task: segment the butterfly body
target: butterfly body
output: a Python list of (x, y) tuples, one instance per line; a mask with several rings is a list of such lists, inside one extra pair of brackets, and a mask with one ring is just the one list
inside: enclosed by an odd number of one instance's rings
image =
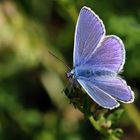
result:
[(101, 70), (92, 68), (87, 68), (83, 66), (81, 67), (76, 67), (70, 72), (66, 74), (70, 76), (67, 76), (68, 78), (71, 77), (74, 79), (80, 79), (87, 78), (87, 80), (90, 78), (94, 78), (95, 79), (99, 77), (109, 77), (107, 78), (111, 77), (110, 78), (117, 76), (115, 75), (117, 74), (109, 70), (105, 69), (103, 70), (102, 68)]
[(74, 42), (73, 63), (73, 67), (74, 67), (71, 71), (67, 73), (67, 77), (73, 79), (78, 82), (92, 99), (99, 105), (105, 108), (112, 109), (119, 106), (119, 101), (126, 103), (130, 103), (134, 101), (134, 96), (133, 92), (123, 79), (118, 76), (118, 75), (121, 71), (125, 62), (125, 51), (123, 43), (120, 38), (114, 35), (105, 35), (105, 28), (103, 23), (99, 17), (89, 8), (87, 7), (83, 7), (80, 12), (77, 23), (76, 28)]

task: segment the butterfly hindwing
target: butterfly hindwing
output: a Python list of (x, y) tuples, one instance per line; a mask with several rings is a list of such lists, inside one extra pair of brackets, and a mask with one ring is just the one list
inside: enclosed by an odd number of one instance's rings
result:
[(91, 67), (96, 68), (94, 67), (102, 69), (104, 68), (108, 69), (117, 73), (121, 71), (125, 62), (125, 51), (124, 46), (120, 38), (114, 35), (108, 35), (110, 36), (106, 36), (102, 41), (100, 45), (96, 50), (94, 53), (85, 64), (85, 65), (89, 66), (93, 66)]
[(118, 77), (104, 78), (103, 78), (99, 77), (101, 78), (96, 79), (98, 80), (94, 79), (94, 85), (96, 86), (107, 93), (108, 94), (115, 98), (115, 99), (125, 103), (129, 103), (133, 102), (134, 98), (134, 95), (132, 90), (131, 89), (122, 78)]

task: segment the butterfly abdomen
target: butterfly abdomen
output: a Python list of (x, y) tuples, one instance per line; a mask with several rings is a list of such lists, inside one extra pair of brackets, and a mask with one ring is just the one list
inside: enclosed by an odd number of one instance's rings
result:
[(106, 70), (97, 70), (99, 71), (94, 71), (93, 74), (94, 77), (103, 76), (111, 76), (111, 77), (116, 75), (114, 72)]

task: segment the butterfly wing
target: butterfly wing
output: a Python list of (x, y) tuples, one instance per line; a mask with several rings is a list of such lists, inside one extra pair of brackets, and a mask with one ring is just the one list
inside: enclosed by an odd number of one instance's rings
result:
[(81, 79), (78, 79), (78, 81), (87, 93), (96, 103), (104, 108), (112, 109), (119, 106), (119, 103), (114, 99), (116, 98), (114, 98), (98, 87), (93, 84), (92, 81), (87, 80), (83, 79), (85, 80)]
[(118, 100), (125, 103), (130, 103), (134, 101), (134, 96), (133, 92), (129, 86), (127, 86), (127, 84), (124, 80), (119, 77), (115, 77), (107, 78), (109, 77), (104, 78), (102, 77), (98, 77), (98, 79), (95, 78), (94, 81), (94, 85), (98, 87), (100, 89), (107, 93), (109, 95), (110, 95), (117, 100)]
[(83, 7), (80, 12), (77, 23), (76, 27), (74, 43), (74, 51), (73, 58), (74, 68), (82, 63), (83, 64), (90, 56), (95, 50), (99, 43), (101, 41), (105, 34), (105, 29), (103, 24), (101, 20), (90, 8), (84, 7)]
[(121, 71), (125, 62), (125, 51), (123, 43), (120, 38), (114, 35), (109, 35), (111, 36), (105, 36), (100, 45), (96, 50), (92, 56), (86, 61), (85, 66), (91, 66), (95, 69), (96, 68), (101, 69), (105, 68), (103, 69), (110, 69), (108, 70), (113, 71), (117, 73)]
[[(78, 65), (80, 69), (92, 69), (92, 71), (97, 73), (95, 75), (87, 78), (85, 73), (79, 77), (76, 76), (76, 79), (81, 85), (88, 94), (96, 103), (105, 108), (112, 109), (119, 106), (118, 100), (123, 102), (128, 103), (132, 102), (134, 100), (134, 96), (133, 93), (130, 88), (122, 79), (117, 77), (116, 74), (118, 74), (122, 69), (125, 62), (125, 52), (123, 43), (120, 38), (114, 35), (106, 36), (105, 35), (105, 29), (103, 24), (99, 17), (87, 7), (83, 7), (80, 12), (80, 14), (77, 23), (75, 35), (74, 48), (74, 68), (76, 69)], [(105, 77), (102, 76), (105, 75)], [(113, 73), (111, 74), (108, 73)], [(99, 77), (97, 76), (100, 75)]]

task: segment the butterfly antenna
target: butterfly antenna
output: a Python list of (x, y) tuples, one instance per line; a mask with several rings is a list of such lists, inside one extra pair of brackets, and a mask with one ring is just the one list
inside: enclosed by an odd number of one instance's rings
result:
[(58, 60), (64, 64), (70, 71), (71, 69), (67, 64), (66, 66), (65, 62), (60, 59), (52, 53), (53, 52), (47, 51)]

